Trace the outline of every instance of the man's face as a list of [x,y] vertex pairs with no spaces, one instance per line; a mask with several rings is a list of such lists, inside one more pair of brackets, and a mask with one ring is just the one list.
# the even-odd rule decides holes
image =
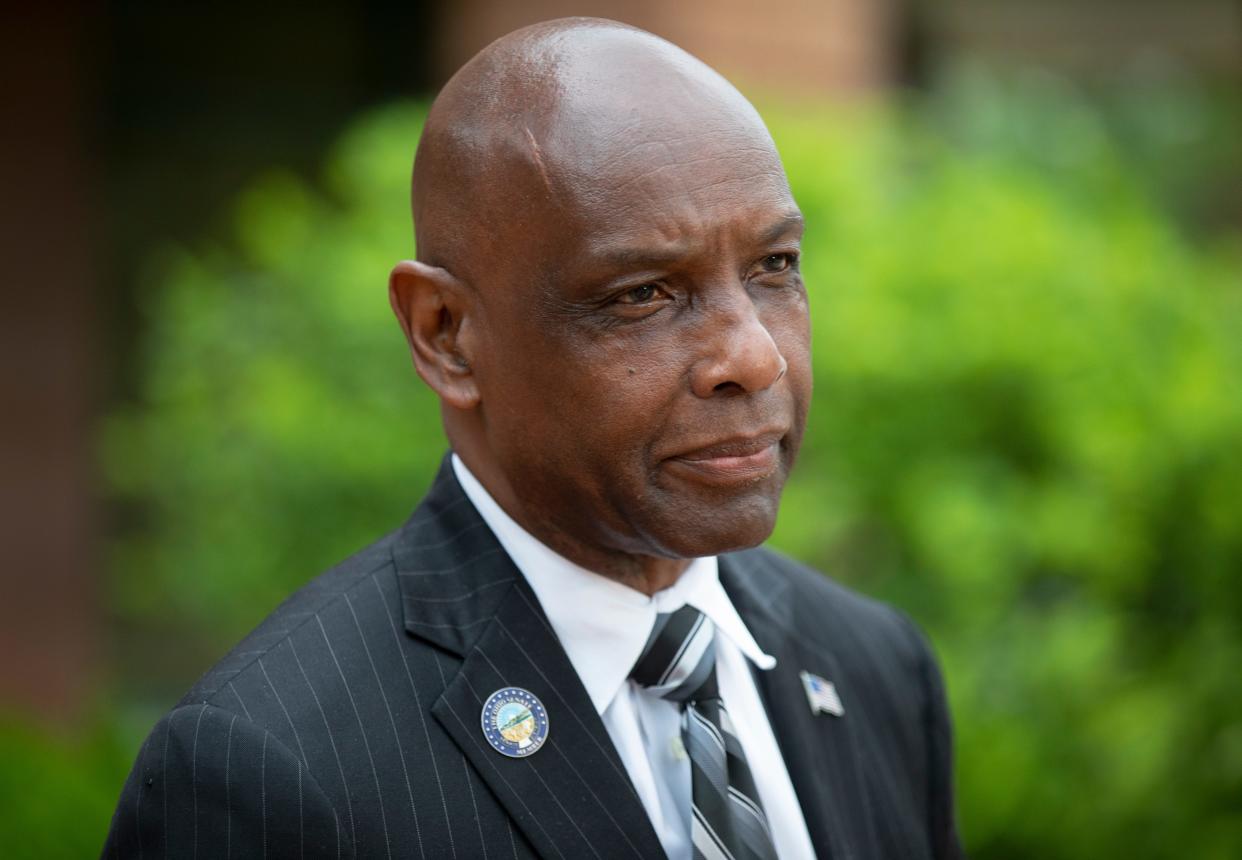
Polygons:
[[777,157],[762,130],[744,122],[705,128],[696,120],[600,132],[601,116],[583,143],[580,122],[537,143],[544,159],[549,202],[529,204],[514,233],[520,246],[491,266],[477,335],[485,348],[472,369],[479,385],[487,445],[522,507],[520,519],[604,551],[678,558],[702,556],[758,544],[772,531],[783,486],[799,446],[811,392],[808,304],[798,265],[802,223]]

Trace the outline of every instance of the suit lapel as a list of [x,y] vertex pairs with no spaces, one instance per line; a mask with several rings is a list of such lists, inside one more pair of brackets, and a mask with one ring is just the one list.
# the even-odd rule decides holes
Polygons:
[[[850,691],[840,683],[844,676],[831,652],[813,641],[813,627],[797,618],[797,602],[786,580],[754,553],[739,553],[720,558],[721,581],[758,644],[778,661],[774,669],[755,672],[756,680],[817,854],[822,858],[875,857],[877,848],[868,813],[869,798],[855,730],[849,716]],[[834,682],[847,711],[842,718],[812,713],[799,675],[804,669]]]
[[[598,714],[530,588],[460,488],[446,458],[430,494],[403,531],[394,549],[407,630],[463,658],[459,671],[446,678],[446,688],[431,711],[540,854],[570,858],[595,855],[653,857],[664,855],[658,839]],[[483,737],[480,720],[484,702],[493,691],[510,686],[526,689],[540,699],[548,712],[548,739],[540,750],[523,759],[509,758],[494,750]]]

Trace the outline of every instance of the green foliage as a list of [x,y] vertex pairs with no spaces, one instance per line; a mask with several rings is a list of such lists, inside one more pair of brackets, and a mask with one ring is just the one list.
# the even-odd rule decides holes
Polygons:
[[[1242,843],[1242,709],[1240,699],[1242,589],[1230,575],[1242,567],[1242,266],[1235,255],[1188,242],[1090,108],[1052,92],[1032,116],[993,94],[966,93],[930,120],[915,111],[841,118],[773,113],[773,130],[809,225],[803,264],[814,304],[817,389],[803,460],[788,490],[775,542],[840,579],[903,605],[929,632],[942,656],[957,720],[961,819],[974,858],[1223,857]],[[112,484],[145,518],[115,543],[117,611],[133,625],[170,619],[224,647],[309,576],[397,524],[421,495],[444,448],[435,403],[414,376],[385,297],[386,271],[412,248],[403,190],[420,119],[417,107],[399,106],[362,119],[332,156],[324,190],[279,173],[257,184],[238,203],[232,241],[167,255],[150,305],[144,401],[112,417],[103,446]]]
[[[826,571],[897,602],[927,626],[943,657],[958,722],[960,810],[973,857],[1225,856],[1242,844],[1242,698],[1240,694],[1242,591],[1232,577],[1242,561],[1242,269],[1235,258],[1193,249],[1146,199],[1100,131],[1079,136],[1076,150],[1057,165],[998,146],[951,149],[913,128],[860,145],[856,127],[848,136],[806,123],[774,129],[811,227],[805,271],[814,292],[817,390],[807,453],[787,496],[776,540]],[[1049,147],[1065,128],[1049,123]]]
[[167,252],[157,264],[159,288],[152,293],[143,363],[147,370],[143,404],[116,414],[107,428],[104,453],[112,485],[139,504],[148,526],[115,545],[116,597],[122,615],[138,623],[168,615],[209,632],[216,645],[239,638],[254,622],[315,572],[401,524],[427,485],[444,449],[436,402],[412,371],[402,334],[387,305],[387,273],[395,261],[414,252],[405,188],[421,116],[415,108],[399,108],[371,116],[342,141],[321,194],[289,174],[274,173],[256,184],[237,201],[233,240],[223,245]]
[[81,858],[98,856],[124,778],[135,752],[129,740],[108,721],[101,721],[100,725],[78,737],[33,729],[12,715],[0,715],[0,840],[7,860],[45,860],[52,857]]

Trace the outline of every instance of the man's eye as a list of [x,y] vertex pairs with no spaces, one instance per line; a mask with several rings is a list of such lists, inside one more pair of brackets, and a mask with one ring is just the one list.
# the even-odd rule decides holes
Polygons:
[[762,260],[760,266],[764,273],[778,273],[783,272],[792,267],[796,259],[795,255],[787,253],[769,255]]
[[643,284],[628,291],[621,295],[618,300],[623,304],[638,305],[647,304],[657,297],[659,293],[659,287],[654,284]]

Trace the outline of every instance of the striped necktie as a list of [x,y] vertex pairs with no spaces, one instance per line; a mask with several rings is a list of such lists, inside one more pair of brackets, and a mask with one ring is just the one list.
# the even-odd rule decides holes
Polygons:
[[658,615],[651,634],[629,678],[660,697],[679,703],[682,709],[682,737],[691,762],[692,817],[691,832],[695,860],[775,860],[776,854],[758,794],[737,735],[720,698],[716,681],[714,625],[701,612],[687,605],[672,613]]

